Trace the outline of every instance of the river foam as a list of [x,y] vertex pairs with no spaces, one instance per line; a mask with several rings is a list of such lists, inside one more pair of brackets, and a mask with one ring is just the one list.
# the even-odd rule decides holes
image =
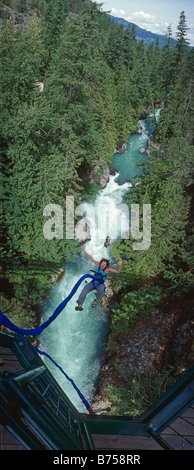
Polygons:
[[[75,312],[76,300],[84,284],[82,284],[75,295],[57,319],[40,335],[41,348],[51,355],[74,381],[82,392],[86,397],[89,402],[92,398],[104,354],[104,349],[109,327],[109,318],[107,310],[102,308],[98,305],[95,310],[90,307],[95,297],[95,292],[89,294],[84,304],[84,308],[83,312]],[[116,176],[110,176],[110,180],[106,187],[101,191],[94,204],[83,203],[82,208],[90,228],[91,238],[86,245],[87,252],[92,255],[94,259],[99,260],[103,257],[110,258],[109,249],[104,246],[105,239],[107,235],[111,235],[111,242],[115,239],[120,237],[119,229],[120,225],[118,221],[120,213],[120,206],[123,196],[130,187],[130,182],[120,186],[116,183],[117,174]],[[41,308],[43,315],[44,321],[49,317],[57,306],[69,293],[74,285],[82,275],[95,268],[95,266],[82,251],[81,256],[76,256],[73,262],[65,266],[65,275],[61,281],[51,287],[48,298],[42,302]],[[79,411],[85,411],[79,397],[68,382],[49,360],[45,359],[47,365],[65,392]],[[128,221],[124,214],[122,217],[122,231],[125,232],[128,228]],[[108,233],[103,224],[104,210],[107,210],[107,222],[109,222]]]
[[[108,311],[99,305],[93,310],[91,305],[95,297],[95,292],[89,294],[84,304],[84,310],[80,312],[75,311],[76,300],[84,284],[82,284],[73,298],[55,321],[40,335],[41,349],[46,351],[64,370],[74,381],[88,401],[91,403],[104,354],[104,350],[109,329],[109,318]],[[83,202],[82,209],[90,228],[91,238],[86,245],[86,251],[99,261],[102,257],[110,258],[109,248],[104,247],[105,236],[110,236],[112,241],[117,238],[121,238],[122,234],[128,230],[128,218],[124,210],[121,221],[121,206],[124,195],[130,188],[131,184],[127,182],[118,186],[118,175],[110,176],[110,180],[105,188],[101,190],[93,204]],[[70,292],[80,277],[95,267],[82,251],[81,256],[76,256],[73,262],[65,265],[65,275],[62,280],[51,287],[48,297],[40,304],[44,322],[50,316],[57,306]],[[142,135],[131,136],[128,142],[128,149],[125,155],[119,155],[119,170],[123,166],[122,180],[124,180],[126,165],[129,175],[133,175],[135,162],[141,158],[139,151],[143,144],[145,145],[154,127],[141,120]],[[85,408],[73,387],[64,377],[61,373],[49,360],[45,359],[47,365],[60,385],[74,405],[81,412],[86,412]],[[157,120],[160,113],[157,111]]]

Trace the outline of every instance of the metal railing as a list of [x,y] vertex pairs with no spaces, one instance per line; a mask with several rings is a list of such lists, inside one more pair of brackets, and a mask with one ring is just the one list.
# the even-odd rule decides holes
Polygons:
[[[4,372],[1,378],[2,420],[2,424],[28,449],[93,449],[94,445],[82,416],[75,408],[40,358],[27,338],[20,335],[5,334],[1,333],[0,337],[2,346],[10,349],[15,355],[23,368],[18,372]],[[3,358],[3,352],[1,356]]]
[[89,449],[95,449],[91,434],[141,436],[152,437],[163,449],[174,450],[172,442],[166,438],[165,429],[172,431],[182,439],[181,449],[185,449],[185,443],[192,447],[192,440],[176,429],[175,422],[179,419],[190,424],[184,416],[185,411],[192,408],[194,393],[194,367],[190,368],[181,378],[168,389],[164,395],[153,403],[150,408],[138,418],[89,414],[82,414],[78,412],[56,381],[39,356],[28,339],[20,335],[1,333],[0,338],[2,349],[2,362],[4,353],[7,359],[9,354],[16,358],[21,369],[17,372],[5,370],[1,378],[2,410],[2,424],[28,449],[50,449],[54,450]]
[[[114,416],[86,416],[86,420],[88,428],[92,434],[140,436],[152,437],[163,449],[171,450],[175,450],[175,445],[172,445],[173,437],[175,442],[176,437],[180,437],[179,442],[179,446],[180,450],[185,448],[186,443],[192,449],[194,441],[194,429],[192,435],[187,437],[185,430],[181,430],[181,420],[185,422],[184,413],[190,409],[193,416],[193,409],[192,407],[194,395],[194,366],[186,371],[184,375],[171,386],[162,397],[157,400],[141,415],[137,418],[122,416],[124,417]],[[188,428],[192,426],[192,421],[186,420]],[[179,426],[176,425],[178,421]]]

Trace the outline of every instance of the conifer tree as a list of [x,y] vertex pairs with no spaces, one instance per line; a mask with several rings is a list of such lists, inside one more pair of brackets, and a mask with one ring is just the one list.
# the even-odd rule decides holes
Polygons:
[[189,43],[189,42],[187,39],[187,32],[189,29],[186,23],[186,20],[185,13],[183,10],[180,15],[179,22],[177,29],[178,30],[176,34],[177,40],[177,44],[176,44],[178,55],[178,59],[179,61],[182,55],[185,51]]
[[177,65],[176,60],[176,50],[174,41],[172,38],[172,26],[170,23],[167,28],[166,41],[166,43],[162,51],[161,64],[160,64],[162,72],[162,85],[165,93],[166,95],[169,91],[170,84],[172,83],[175,78],[176,74],[176,69]]
[[[153,238],[151,246],[146,255],[132,250],[132,239],[117,241],[114,247],[114,253],[119,256],[124,251],[132,261],[123,263],[122,278],[117,277],[117,287],[121,285],[126,290],[150,274],[160,274],[164,284],[168,279],[170,287],[182,289],[186,269],[190,273],[191,259],[190,242],[186,241],[189,213],[189,190],[191,179],[190,167],[191,163],[193,80],[193,51],[187,48],[186,34],[187,28],[183,11],[178,29],[178,43],[177,47],[178,67],[174,68],[174,50],[171,46],[171,32],[169,28],[166,48],[161,51],[155,43],[149,47],[136,42],[133,28],[116,25],[100,8],[96,3],[89,1],[47,1],[34,2],[41,11],[41,20],[37,15],[33,16],[26,30],[16,29],[13,17],[7,20],[1,31],[1,45],[3,73],[2,79],[2,152],[1,175],[3,203],[1,208],[2,254],[5,277],[14,288],[15,294],[20,299],[31,297],[35,302],[49,284],[48,276],[67,258],[80,251],[75,240],[46,240],[43,236],[43,207],[50,202],[59,204],[65,212],[65,195],[73,195],[76,203],[80,202],[83,186],[82,175],[96,167],[110,163],[114,149],[119,142],[124,141],[135,128],[142,111],[157,100],[164,99],[165,104],[157,134],[158,146],[151,153],[144,167],[141,185],[133,186],[126,200],[130,206],[131,201],[152,203],[153,208]],[[36,82],[43,84],[41,94]],[[189,274],[187,281],[187,289],[191,283]]]
[[43,38],[45,45],[48,51],[50,57],[52,51],[56,49],[59,40],[63,25],[65,17],[67,13],[67,6],[65,0],[48,0],[45,2],[44,19],[44,31]]

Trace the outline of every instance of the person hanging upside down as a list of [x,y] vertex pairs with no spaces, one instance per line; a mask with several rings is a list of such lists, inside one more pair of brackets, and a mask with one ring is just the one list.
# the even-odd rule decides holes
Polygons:
[[79,310],[79,311],[83,310],[82,306],[88,293],[96,289],[96,298],[92,305],[93,309],[97,304],[103,294],[105,289],[104,282],[108,273],[111,272],[116,273],[120,273],[122,261],[122,259],[119,260],[117,269],[112,269],[114,268],[109,267],[109,262],[108,260],[103,258],[100,262],[94,260],[92,256],[87,253],[84,248],[84,246],[82,246],[82,250],[91,261],[96,264],[97,268],[96,270],[96,274],[101,274],[102,279],[98,281],[99,280],[93,280],[86,285],[83,289],[77,301],[78,306],[75,307],[75,310]]

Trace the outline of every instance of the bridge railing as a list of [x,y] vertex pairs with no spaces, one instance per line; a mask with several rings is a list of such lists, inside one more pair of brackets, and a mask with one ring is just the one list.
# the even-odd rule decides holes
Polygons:
[[16,357],[22,369],[15,373],[5,370],[1,378],[2,412],[2,424],[6,427],[23,443],[24,447],[32,449],[90,449],[94,448],[93,442],[90,436],[82,416],[75,408],[38,355],[28,339],[20,335],[6,334],[1,332],[0,336],[2,351],[1,357],[7,357],[9,349]]
[[[20,369],[16,372],[12,370],[5,370],[1,378],[2,410],[2,424],[28,449],[63,449],[67,450],[76,449],[95,449],[91,435],[99,434],[104,435],[135,436],[150,436],[160,444],[161,448],[172,450],[175,448],[164,437],[164,432],[167,428],[171,429],[173,423],[179,418],[186,421],[183,415],[190,407],[191,411],[194,395],[194,367],[190,368],[181,378],[170,387],[162,397],[157,400],[139,417],[96,415],[95,413],[89,414],[82,414],[78,412],[56,381],[27,338],[20,335],[0,333],[0,343],[2,347],[2,360],[12,354],[17,360]],[[191,439],[179,434],[182,439],[182,449],[184,446],[184,442]]]

